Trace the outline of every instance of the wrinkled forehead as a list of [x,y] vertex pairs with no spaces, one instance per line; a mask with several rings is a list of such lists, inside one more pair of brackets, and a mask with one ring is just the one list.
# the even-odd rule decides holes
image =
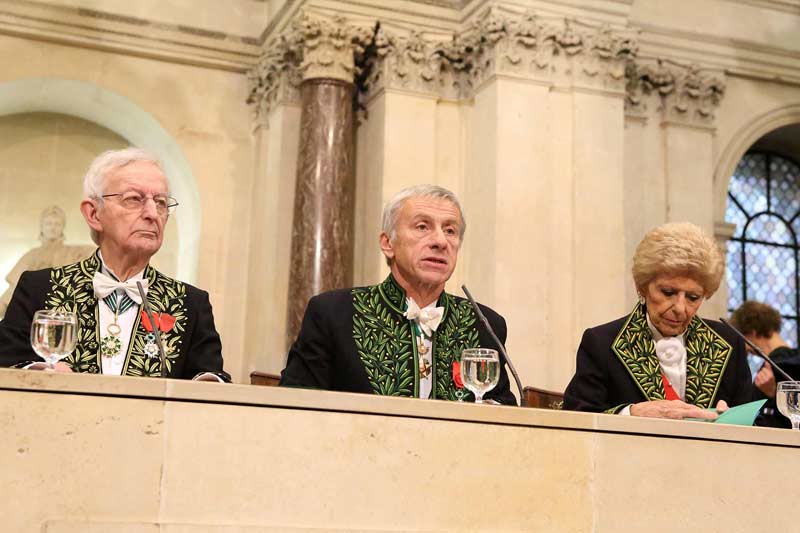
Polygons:
[[419,217],[423,216],[443,221],[452,222],[461,225],[462,219],[460,211],[457,205],[449,199],[436,197],[424,196],[414,196],[405,200],[400,210],[401,217],[410,218]]
[[106,176],[104,186],[106,194],[121,192],[128,190],[133,190],[149,194],[169,194],[169,186],[168,181],[162,170],[155,163],[144,161],[137,161],[110,171]]

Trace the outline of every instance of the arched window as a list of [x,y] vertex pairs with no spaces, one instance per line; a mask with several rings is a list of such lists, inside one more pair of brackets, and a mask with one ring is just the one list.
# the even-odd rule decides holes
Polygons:
[[798,346],[798,317],[800,313],[800,294],[798,290],[798,235],[800,231],[800,166],[795,162],[776,154],[764,152],[748,152],[740,161],[730,181],[726,219],[737,226],[727,248],[727,279],[729,290],[728,311],[732,311],[746,300],[755,300],[769,304],[778,310],[784,318],[781,335],[791,345]]

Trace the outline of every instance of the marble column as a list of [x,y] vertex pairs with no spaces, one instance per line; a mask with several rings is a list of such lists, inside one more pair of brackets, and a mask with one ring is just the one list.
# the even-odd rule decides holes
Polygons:
[[302,104],[299,153],[297,167],[289,281],[289,301],[287,313],[287,338],[289,345],[293,342],[299,330],[306,305],[311,297],[324,291],[350,286],[352,281],[353,238],[352,231],[354,185],[353,142],[353,84],[340,79],[326,78],[305,79],[301,86],[301,100]]

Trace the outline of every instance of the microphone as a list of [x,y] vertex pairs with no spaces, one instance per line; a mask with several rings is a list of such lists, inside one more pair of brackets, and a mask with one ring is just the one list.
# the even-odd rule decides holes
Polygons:
[[481,311],[478,305],[465,285],[462,285],[461,287],[472,307],[476,315],[482,322],[492,338],[499,348],[512,375],[516,383],[519,392],[520,406],[525,406],[525,399],[521,382],[512,362],[509,357],[503,344],[499,339],[490,325],[487,319]]
[[154,316],[151,310],[141,283],[140,281],[135,281],[142,300],[142,305],[147,315],[151,325],[152,325],[157,346],[159,350],[161,365],[161,378],[167,378],[166,367],[166,355],[162,344],[160,328],[154,318]]
[[781,368],[768,356],[757,346],[748,339],[736,328],[732,325],[724,318],[720,317],[720,321],[727,325],[731,329],[740,337],[744,340],[747,345],[755,352],[755,354],[767,361],[783,375],[787,379],[791,381],[796,381],[790,375]]

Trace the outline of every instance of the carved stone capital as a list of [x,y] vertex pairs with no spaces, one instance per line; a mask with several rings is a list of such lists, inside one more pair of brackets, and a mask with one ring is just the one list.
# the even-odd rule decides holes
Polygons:
[[712,125],[715,117],[714,113],[724,95],[726,86],[723,73],[704,70],[697,65],[681,65],[677,63],[660,59],[630,61],[627,67],[626,113],[634,115],[646,114],[654,110],[660,112],[663,120],[682,122],[693,125]]
[[263,121],[275,104],[282,101],[299,102],[299,86],[305,80],[319,78],[338,79],[352,84],[359,71],[356,62],[372,39],[373,28],[351,25],[341,16],[327,17],[315,14],[301,13],[284,32],[268,43],[256,67],[247,73],[250,89],[246,103],[253,105],[257,120]]
[[441,43],[426,39],[418,32],[412,31],[406,36],[394,35],[380,28],[375,36],[373,53],[369,62],[369,73],[364,83],[365,99],[369,100],[382,89],[397,89],[446,98],[458,98],[458,77],[450,63],[443,57]]
[[474,22],[470,38],[475,58],[471,73],[472,82],[476,87],[492,75],[503,74],[533,79],[561,86],[586,86],[622,92],[625,85],[624,76],[626,62],[637,55],[636,33],[629,31],[621,32],[613,30],[607,26],[598,27],[569,19],[542,19],[531,11],[518,16],[501,15],[490,9]]
[[305,13],[293,22],[289,38],[302,53],[302,61],[299,66],[303,80],[318,78],[338,79],[352,84],[357,71],[355,61],[356,55],[362,54],[372,38],[372,29],[350,25],[341,15],[328,18],[313,16]]

